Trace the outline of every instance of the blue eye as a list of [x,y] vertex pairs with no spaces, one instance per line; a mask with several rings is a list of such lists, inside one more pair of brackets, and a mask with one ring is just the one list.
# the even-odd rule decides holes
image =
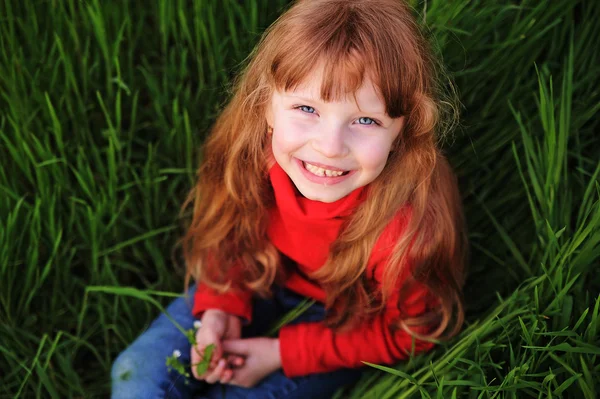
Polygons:
[[315,113],[315,109],[314,108],[309,106],[302,105],[297,107],[295,108],[300,110],[307,113]]
[[359,124],[366,125],[378,125],[378,123],[374,120],[368,117],[362,117],[358,119]]

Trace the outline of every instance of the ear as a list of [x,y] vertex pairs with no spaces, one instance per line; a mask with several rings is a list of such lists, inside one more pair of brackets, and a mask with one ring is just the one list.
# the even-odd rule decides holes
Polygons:
[[399,121],[398,135],[401,135],[404,129],[406,121],[406,118],[403,114],[403,116],[398,117]]
[[266,121],[268,126],[272,127],[274,122],[273,112],[272,107],[272,102],[270,101],[266,103],[265,110],[265,115]]
[[397,132],[390,149],[390,153],[398,149],[400,140],[400,136],[401,136],[405,126],[405,122],[406,120],[405,116],[401,116],[395,121],[393,122],[398,125],[396,126],[395,131]]

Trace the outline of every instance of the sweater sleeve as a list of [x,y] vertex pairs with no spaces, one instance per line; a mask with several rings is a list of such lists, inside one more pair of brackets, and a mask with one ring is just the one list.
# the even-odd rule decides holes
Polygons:
[[[209,309],[218,309],[230,314],[243,318],[245,324],[250,323],[252,318],[252,294],[250,291],[233,288],[230,288],[227,292],[221,293],[205,284],[199,281],[194,296],[192,312],[193,316],[197,318],[201,318],[203,312]],[[234,282],[241,273],[241,265],[238,264],[231,268],[228,275]]]
[[252,318],[252,295],[250,292],[229,290],[231,291],[220,293],[204,284],[198,283],[194,297],[194,301],[192,313],[196,318],[200,318],[205,310],[212,309],[218,309],[230,314],[243,318],[244,323],[250,323]]
[[[367,322],[345,332],[335,332],[327,327],[322,323],[306,323],[286,326],[281,329],[279,334],[281,358],[284,374],[289,377],[301,376],[313,373],[327,372],[342,368],[353,368],[363,366],[363,361],[378,364],[385,364],[390,365],[409,357],[413,347],[413,337],[404,330],[391,328],[393,322],[399,314],[396,306],[390,306],[394,298],[390,298],[386,311]],[[414,316],[424,313],[428,306],[426,291],[421,288],[412,292],[407,302],[411,303],[410,307],[406,307],[407,313]],[[435,344],[414,338],[414,353],[429,351]],[[429,327],[413,328],[416,333],[427,334]]]

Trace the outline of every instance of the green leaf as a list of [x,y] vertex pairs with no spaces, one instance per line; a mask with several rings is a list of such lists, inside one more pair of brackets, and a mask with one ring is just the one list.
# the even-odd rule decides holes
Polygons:
[[205,349],[201,360],[196,366],[196,370],[199,376],[203,374],[208,370],[212,357],[213,352],[215,348],[215,344],[209,344]]

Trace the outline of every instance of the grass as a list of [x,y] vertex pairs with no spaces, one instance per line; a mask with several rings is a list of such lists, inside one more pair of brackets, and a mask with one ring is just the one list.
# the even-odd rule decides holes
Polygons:
[[[198,147],[227,96],[228,83],[268,24],[276,18],[286,1],[184,0],[129,1],[101,0],[0,0],[0,376],[0,397],[87,398],[109,396],[109,368],[114,357],[144,329],[170,297],[182,289],[181,267],[172,262],[172,247],[181,234],[178,209],[194,178]],[[416,357],[393,368],[373,369],[351,390],[338,396],[356,398],[596,398],[600,392],[600,277],[596,271],[600,255],[600,141],[598,131],[600,61],[598,51],[600,4],[578,0],[534,1],[534,0],[411,1],[453,77],[464,107],[461,129],[443,145],[458,173],[468,221],[472,254],[467,288],[467,325],[458,337],[427,355]],[[116,287],[136,287],[152,299],[123,295]]]

